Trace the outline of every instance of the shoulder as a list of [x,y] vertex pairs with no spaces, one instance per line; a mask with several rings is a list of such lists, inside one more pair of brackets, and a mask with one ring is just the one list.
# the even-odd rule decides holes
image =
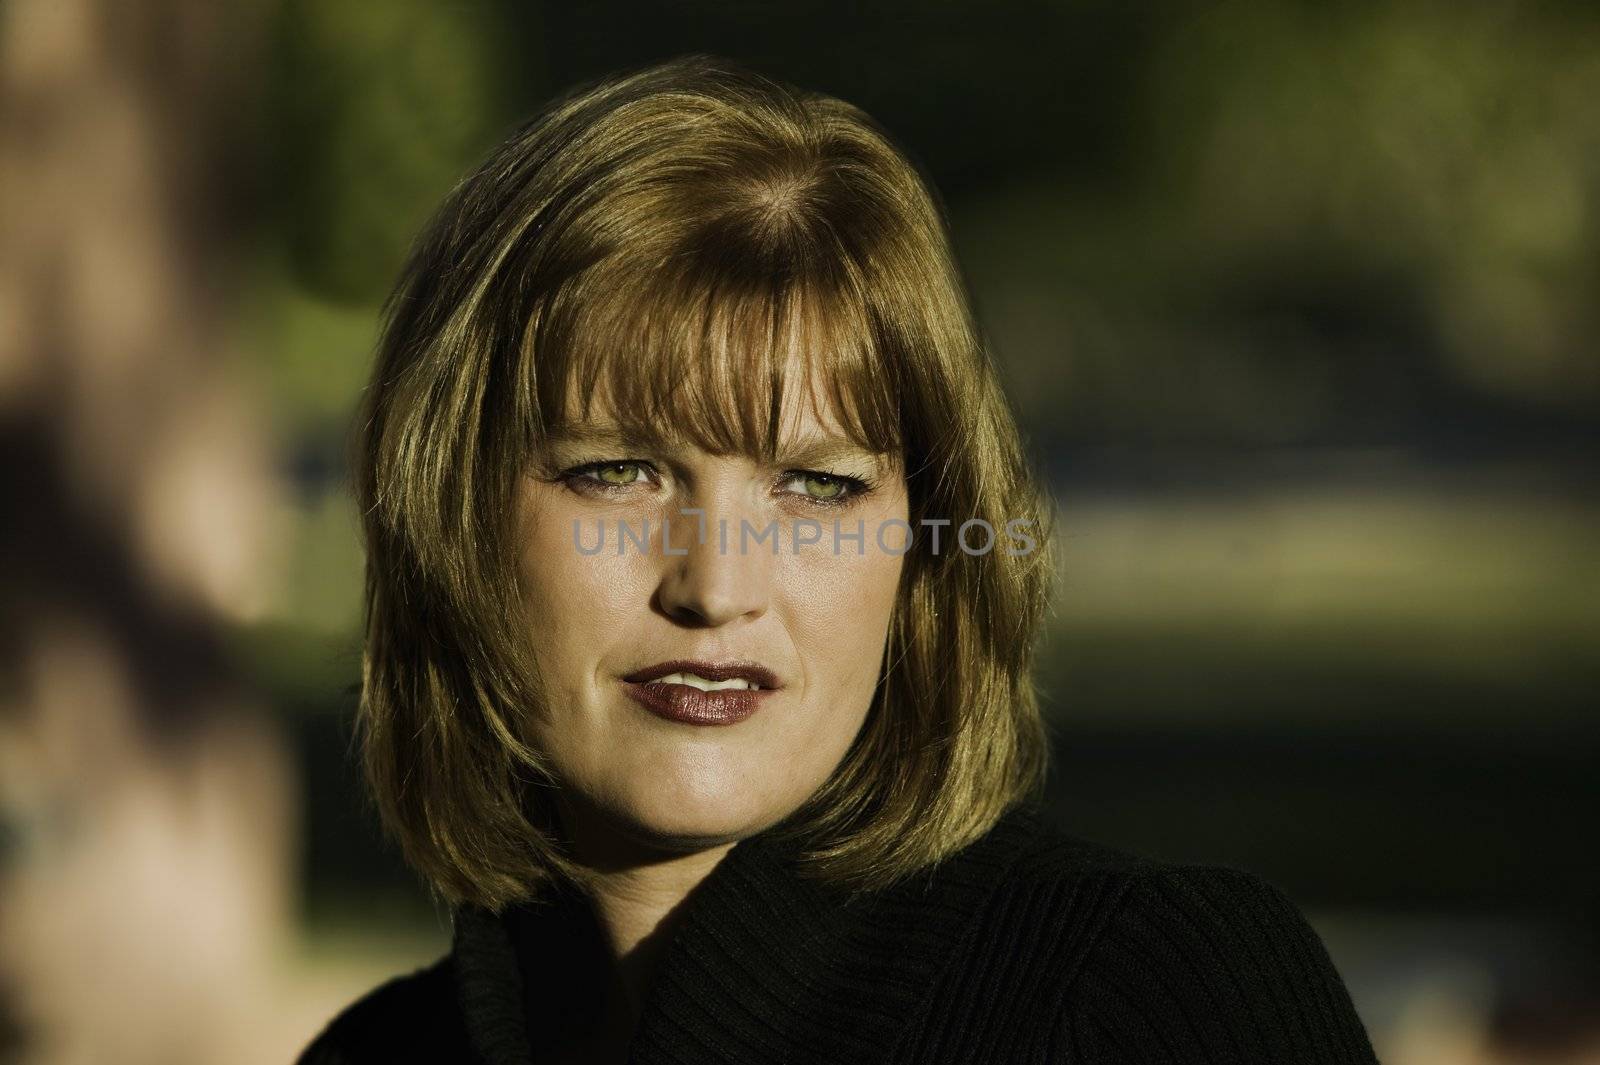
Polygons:
[[1279,1062],[1376,1065],[1369,1037],[1326,947],[1298,906],[1284,891],[1255,872],[1223,866],[1150,863],[1124,869],[1115,898],[1074,976],[1059,1032],[1088,1060],[1161,1060],[1160,1046],[1186,1047],[1182,1061]]
[[1295,902],[1279,887],[1253,871],[1220,865],[1172,863],[1076,837],[1049,825],[1039,812],[1025,811],[1010,816],[996,830],[1009,839],[1012,862],[989,908],[987,936],[1029,956],[1015,980],[1043,983],[1054,1002],[1056,1037],[1070,1060],[1117,1061],[1376,1063],[1367,1034],[1323,942]]
[[428,967],[391,980],[370,991],[335,1016],[299,1057],[296,1065],[361,1065],[368,1062],[390,1062],[406,1060],[453,1060],[467,1039],[458,1008],[452,958],[448,955]]
[[[1015,981],[1037,984],[1044,995],[1067,988],[1128,901],[1133,885],[1143,877],[1159,876],[1167,866],[1145,856],[1072,835],[1054,826],[1038,807],[1029,805],[1010,810],[984,839],[957,857],[954,866],[966,868],[965,876],[985,882],[982,908],[972,914],[968,937],[985,956],[984,965],[1001,964]],[[986,944],[1022,944],[994,958]]]

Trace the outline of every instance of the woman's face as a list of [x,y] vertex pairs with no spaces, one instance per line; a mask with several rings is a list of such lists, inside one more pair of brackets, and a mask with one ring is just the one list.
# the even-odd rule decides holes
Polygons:
[[[899,459],[875,456],[849,443],[824,401],[787,402],[782,447],[770,466],[744,455],[713,455],[690,445],[622,441],[605,415],[544,443],[519,487],[520,569],[532,630],[529,634],[550,701],[533,725],[534,737],[561,781],[560,807],[569,831],[605,835],[635,847],[680,852],[731,842],[774,824],[800,806],[834,771],[862,726],[878,681],[908,533],[906,487]],[[757,665],[768,671],[761,691],[702,695],[682,676],[646,685],[638,674],[673,661]]]

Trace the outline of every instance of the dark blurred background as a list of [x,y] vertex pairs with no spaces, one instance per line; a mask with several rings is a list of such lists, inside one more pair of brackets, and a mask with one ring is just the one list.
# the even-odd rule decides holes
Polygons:
[[976,302],[1034,455],[1060,505],[1062,575],[1039,676],[1057,740],[1051,811],[1069,831],[1152,856],[1252,868],[1289,892],[1324,936],[1388,1065],[1600,1061],[1600,785],[1600,496],[1595,489],[1600,412],[1600,10],[1582,3],[834,4],[428,2],[12,0],[0,16],[0,432],[7,483],[0,649],[0,1061],[283,1061],[354,994],[445,949],[446,920],[381,841],[348,749],[359,662],[361,555],[341,464],[383,297],[413,236],[444,192],[515,123],[572,83],[687,51],[713,52],[861,105],[897,137],[943,195]]

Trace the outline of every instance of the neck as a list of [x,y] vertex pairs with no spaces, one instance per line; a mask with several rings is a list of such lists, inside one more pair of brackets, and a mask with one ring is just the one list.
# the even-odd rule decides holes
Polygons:
[[631,1017],[636,1020],[666,945],[670,939],[682,903],[693,889],[710,873],[732,847],[731,842],[705,850],[668,857],[639,865],[598,872],[590,900],[619,979],[617,988]]
[[733,842],[717,843],[695,850],[669,851],[649,848],[621,836],[598,819],[567,808],[562,814],[573,856],[591,873],[588,898],[607,956],[606,1030],[630,1034],[635,1027],[686,898],[732,849]]

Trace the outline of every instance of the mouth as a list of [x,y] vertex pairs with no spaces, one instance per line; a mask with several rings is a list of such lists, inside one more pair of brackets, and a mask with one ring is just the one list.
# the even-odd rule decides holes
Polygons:
[[756,662],[732,662],[718,663],[690,660],[673,660],[656,664],[624,677],[625,681],[638,684],[659,683],[686,684],[703,691],[724,690],[776,690],[781,686],[775,673]]
[[722,663],[677,660],[654,665],[623,678],[626,692],[647,710],[665,719],[680,723],[698,725],[732,725],[749,717],[782,686],[775,674],[757,663],[745,662]]

